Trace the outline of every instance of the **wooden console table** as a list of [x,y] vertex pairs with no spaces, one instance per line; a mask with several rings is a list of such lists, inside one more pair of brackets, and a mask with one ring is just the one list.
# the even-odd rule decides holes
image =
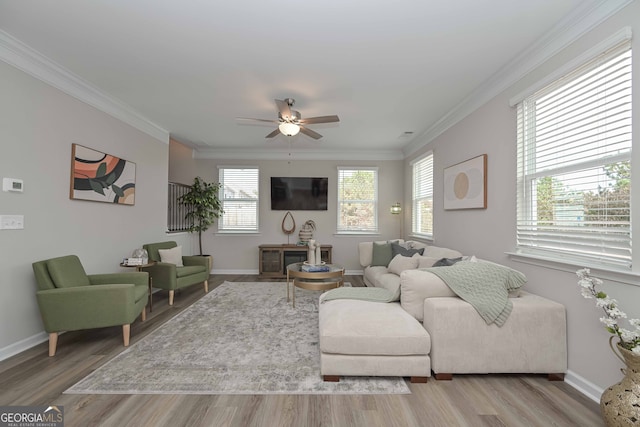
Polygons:
[[[265,278],[287,278],[287,273],[286,266],[293,263],[302,262],[307,260],[308,247],[288,244],[264,244],[259,246],[259,276]],[[321,245],[321,259],[329,265],[332,261],[332,245]]]

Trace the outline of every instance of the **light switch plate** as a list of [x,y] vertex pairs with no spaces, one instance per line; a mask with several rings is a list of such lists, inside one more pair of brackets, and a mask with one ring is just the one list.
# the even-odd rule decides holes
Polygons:
[[0,215],[0,229],[24,229],[24,215]]

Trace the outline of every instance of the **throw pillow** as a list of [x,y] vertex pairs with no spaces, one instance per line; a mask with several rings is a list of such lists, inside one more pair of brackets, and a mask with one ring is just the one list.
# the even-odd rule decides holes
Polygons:
[[392,259],[393,258],[392,251],[390,243],[383,243],[373,242],[373,249],[371,266],[382,266],[387,267]]
[[391,243],[392,256],[394,257],[397,255],[401,255],[406,257],[410,257],[414,255],[414,254],[423,255],[424,251],[424,248],[417,249],[413,249],[407,248],[399,244],[395,243]]
[[417,269],[419,261],[417,256],[408,257],[400,255],[396,255],[391,261],[388,266],[389,272],[398,275],[400,275],[402,271],[413,269]]
[[178,267],[183,267],[182,254],[182,246],[177,246],[170,249],[159,249],[158,252],[162,261],[160,262],[174,264]]
[[443,258],[439,260],[435,263],[434,262],[433,267],[447,266],[451,266],[460,261],[462,261],[462,257],[457,257],[459,258]]

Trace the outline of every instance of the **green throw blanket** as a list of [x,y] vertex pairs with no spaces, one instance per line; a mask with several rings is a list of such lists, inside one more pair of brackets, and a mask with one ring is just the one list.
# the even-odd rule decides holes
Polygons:
[[323,294],[322,302],[338,299],[355,299],[368,301],[385,303],[397,301],[397,296],[392,292],[384,288],[370,287],[341,287],[330,290]]
[[508,291],[517,289],[525,283],[527,279],[522,273],[504,266],[487,262],[476,262],[462,261],[450,266],[423,269],[441,278],[459,297],[472,305],[478,312],[487,324],[494,323],[499,326],[503,325],[512,310],[512,304],[508,297]]

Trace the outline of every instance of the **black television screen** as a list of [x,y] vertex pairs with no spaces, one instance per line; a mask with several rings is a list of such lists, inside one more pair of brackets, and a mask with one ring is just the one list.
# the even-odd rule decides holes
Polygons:
[[271,177],[271,210],[327,210],[328,190],[328,178],[302,177]]

